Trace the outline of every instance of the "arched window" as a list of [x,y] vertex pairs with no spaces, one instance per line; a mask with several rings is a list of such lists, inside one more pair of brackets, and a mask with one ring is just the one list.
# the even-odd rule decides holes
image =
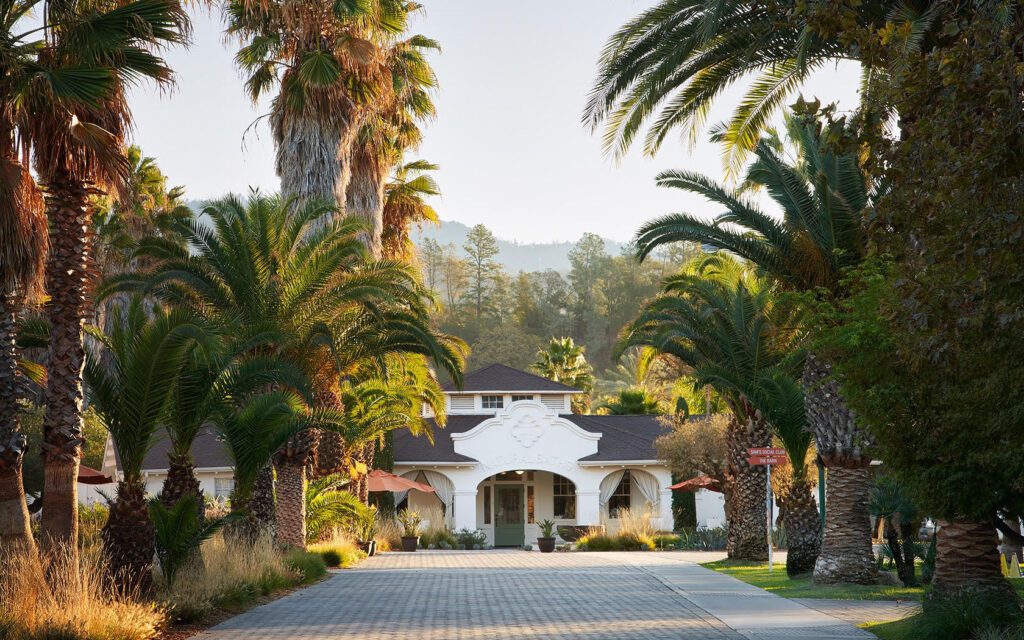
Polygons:
[[631,484],[630,471],[626,470],[608,503],[609,518],[618,518],[618,512],[622,509],[629,509],[631,506]]

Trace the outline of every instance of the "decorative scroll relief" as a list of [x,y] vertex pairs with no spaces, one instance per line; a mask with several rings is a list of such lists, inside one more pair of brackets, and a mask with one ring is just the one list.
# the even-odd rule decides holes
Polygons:
[[511,430],[511,436],[521,445],[527,449],[537,442],[544,433],[544,428],[533,416],[525,416],[515,423]]

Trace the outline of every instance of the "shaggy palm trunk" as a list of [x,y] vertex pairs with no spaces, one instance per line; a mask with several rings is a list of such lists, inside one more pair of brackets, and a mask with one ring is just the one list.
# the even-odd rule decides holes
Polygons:
[[[280,179],[282,195],[293,200],[297,208],[313,202],[321,202],[343,208],[346,200],[346,190],[351,175],[350,158],[352,145],[357,128],[355,121],[355,107],[337,110],[328,117],[318,117],[316,113],[318,100],[309,100],[305,113],[293,114],[284,105],[285,98],[279,95],[272,108],[270,120],[276,147],[276,172]],[[342,101],[348,101],[343,97],[338,98]]]
[[385,185],[389,168],[382,163],[374,144],[354,144],[351,156],[351,176],[347,187],[345,211],[346,215],[357,217],[366,222],[366,231],[360,234],[361,239],[375,258],[380,258],[382,251],[383,217]]
[[70,179],[50,180],[46,206],[51,228],[51,250],[46,269],[47,290],[50,296],[47,309],[51,330],[48,354],[48,382],[44,398],[46,406],[43,428],[44,482],[41,525],[41,542],[48,550],[64,545],[72,552],[77,547],[78,519],[77,479],[83,444],[83,397],[82,374],[84,363],[83,327],[88,314],[87,291],[90,283],[91,215],[87,203],[88,191],[81,181]]
[[152,568],[155,549],[155,531],[149,515],[149,508],[145,493],[145,486],[141,479],[124,480],[118,484],[116,499],[111,507],[108,520],[102,531],[102,539],[107,572],[113,586],[126,593],[137,594],[147,594],[152,584]]
[[279,545],[304,548],[306,537],[306,506],[307,468],[315,457],[317,434],[314,430],[306,430],[292,437],[275,456],[276,481],[276,539]]
[[871,473],[867,470],[871,460],[867,452],[872,443],[871,438],[857,423],[854,415],[840,395],[839,384],[832,375],[831,365],[808,353],[803,378],[806,414],[809,426],[814,435],[819,457],[828,470],[826,489],[826,520],[822,547],[814,572],[814,582],[819,583],[850,583],[869,584],[877,581],[878,573],[871,544],[870,515],[867,507],[872,481]]
[[1002,575],[998,550],[998,538],[993,524],[958,520],[937,522],[939,529],[937,536],[935,573],[932,582],[934,596],[940,598],[953,598],[976,595],[989,602],[1006,600],[1008,605],[1016,606],[1017,597],[1013,589]]
[[203,521],[205,514],[204,496],[194,470],[194,466],[190,454],[168,454],[168,471],[159,496],[160,501],[166,506],[170,508],[187,495],[193,495],[196,499],[199,519]]
[[373,469],[374,465],[375,449],[375,442],[371,442],[363,444],[358,454],[358,461],[363,463],[367,470],[367,474],[362,474],[359,478],[357,484],[357,495],[363,504],[369,504],[368,477],[368,472]]
[[247,497],[245,505],[240,505],[238,509],[246,513],[248,522],[252,530],[252,535],[259,535],[265,531],[273,536],[275,525],[275,489],[274,472],[272,463],[268,463],[259,471],[250,496]]
[[22,475],[23,461],[28,439],[20,432],[18,415],[19,377],[17,364],[16,329],[16,304],[12,295],[0,294],[0,555],[7,550],[30,547],[33,543]]
[[807,479],[795,479],[785,498],[781,515],[788,539],[788,548],[786,566],[787,574],[793,576],[812,572],[821,548],[821,529],[818,508],[812,494],[812,488]]
[[828,472],[826,487],[826,518],[823,544],[814,571],[814,582],[819,584],[842,583],[872,584],[878,581],[878,571],[871,543],[871,532],[869,506],[869,491],[872,484],[872,471],[868,468],[851,469],[840,467],[831,467]]
[[[319,430],[318,434],[314,469],[317,478],[344,472],[346,468],[345,462],[346,454],[344,441],[341,435],[331,431]],[[342,410],[343,406],[337,394],[329,390],[321,390],[316,393],[316,405],[336,410]]]
[[731,496],[729,531],[727,551],[730,558],[761,561],[767,559],[767,539],[766,471],[764,466],[752,466],[747,461],[749,448],[769,446],[771,442],[770,431],[766,422],[750,411],[751,416],[744,423],[734,418],[731,422],[729,430],[729,467],[734,478]]

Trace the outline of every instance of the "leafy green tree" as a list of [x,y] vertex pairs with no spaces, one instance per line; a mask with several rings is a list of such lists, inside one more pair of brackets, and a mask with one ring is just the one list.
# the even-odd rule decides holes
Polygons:
[[495,259],[499,252],[498,244],[493,234],[483,224],[477,224],[469,231],[463,248],[467,255],[466,268],[468,275],[468,284],[464,294],[464,299],[471,309],[475,322],[475,329],[478,335],[482,330],[485,314],[489,312],[494,302],[495,286],[501,271],[501,264]]
[[601,282],[606,273],[610,258],[606,252],[604,240],[594,233],[585,233],[569,252],[570,269],[569,278],[572,294],[570,311],[572,326],[572,336],[579,342],[594,344],[600,341],[605,329],[602,312],[605,307]]
[[589,407],[589,393],[593,388],[594,381],[592,367],[587,361],[584,348],[576,344],[572,338],[552,338],[546,347],[536,353],[537,360],[530,366],[534,372],[551,380],[571,386],[587,393],[577,395],[572,398],[572,408],[574,413],[585,413]]
[[619,391],[617,396],[604,403],[598,410],[599,413],[605,413],[609,415],[653,415],[661,413],[658,401],[648,395],[644,389],[625,389]]
[[[702,175],[683,171],[671,171],[659,174],[659,184],[700,195],[726,208],[711,221],[686,213],[671,214],[645,224],[637,233],[639,255],[647,256],[655,247],[675,242],[693,242],[725,250],[749,260],[788,289],[833,298],[845,295],[842,279],[843,270],[859,263],[867,252],[866,228],[862,216],[875,197],[854,153],[829,148],[824,141],[843,134],[842,126],[824,127],[809,116],[788,119],[788,139],[796,158],[790,161],[776,139],[761,140],[745,176],[745,188],[763,188],[784,214],[781,221],[751,203],[744,192],[726,187]],[[832,364],[810,353],[805,361],[804,380],[808,423],[814,434],[819,457],[829,470],[824,543],[815,571],[816,582],[875,582],[878,573],[870,540],[868,501],[872,439],[868,431],[860,427],[839,391],[838,381],[831,375]]]

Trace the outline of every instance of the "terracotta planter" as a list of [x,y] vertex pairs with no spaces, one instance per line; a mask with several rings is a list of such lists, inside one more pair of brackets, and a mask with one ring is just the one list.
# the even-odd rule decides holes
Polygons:
[[411,537],[407,537],[403,536],[401,539],[402,543],[402,550],[405,552],[415,552],[417,549],[419,540],[418,536]]
[[359,547],[362,551],[366,553],[368,557],[374,556],[376,551],[376,541],[374,540],[363,542],[359,542]]
[[539,550],[543,553],[552,553],[555,549],[556,537],[537,537],[537,543]]

